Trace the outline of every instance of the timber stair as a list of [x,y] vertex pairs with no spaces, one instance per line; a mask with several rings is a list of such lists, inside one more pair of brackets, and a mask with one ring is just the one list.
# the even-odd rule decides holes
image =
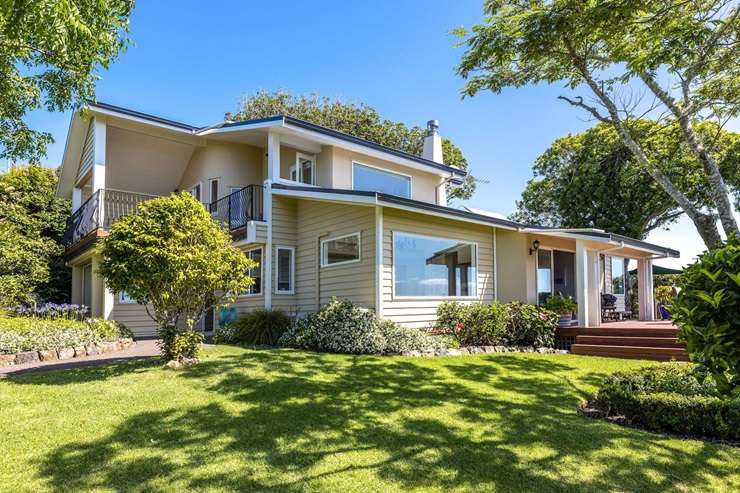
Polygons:
[[573,354],[597,356],[665,361],[673,359],[680,361],[688,361],[688,356],[684,344],[677,340],[678,328],[655,328],[622,327],[618,328],[580,328],[575,331],[575,342],[570,346]]

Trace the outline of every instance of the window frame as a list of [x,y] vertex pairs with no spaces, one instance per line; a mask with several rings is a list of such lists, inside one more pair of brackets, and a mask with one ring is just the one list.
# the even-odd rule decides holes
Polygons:
[[264,286],[264,250],[263,246],[257,246],[244,250],[244,254],[247,255],[251,252],[259,250],[260,254],[261,261],[259,263],[260,277],[261,281],[260,286],[260,291],[256,293],[242,293],[238,295],[238,298],[246,298],[259,297],[263,296]]
[[[296,155],[295,162],[289,169],[287,181],[293,183],[295,183],[306,186],[316,186],[316,171],[317,165],[316,158],[316,154],[309,154],[298,151],[296,151]],[[302,168],[298,166],[301,158],[311,161],[311,183],[304,183],[302,180]],[[292,180],[291,176],[294,171],[296,172],[296,180]]]
[[[624,265],[625,257],[617,256],[610,256],[610,290],[612,295],[619,296],[625,296],[627,289],[626,283],[627,279],[627,270]],[[615,259],[618,259],[621,264],[622,274],[621,273],[622,281],[622,292],[620,293],[615,292],[614,285],[614,267]]]
[[195,183],[190,187],[189,186],[188,192],[195,198],[193,191],[198,186],[200,198],[199,196],[197,199],[199,202],[204,203],[203,200],[204,197],[203,192],[203,183],[204,182],[200,181]]
[[[216,177],[208,179],[209,203],[210,204],[220,199],[220,189],[221,181],[220,177]],[[213,197],[213,190],[214,182],[216,187],[216,198]]]
[[[480,292],[478,276],[479,272],[479,242],[439,236],[427,235],[402,231],[397,231],[393,230],[391,236],[391,259],[392,281],[392,300],[399,300],[480,300]],[[414,295],[396,295],[396,237],[400,235],[403,236],[409,236],[434,240],[446,240],[471,245],[475,247],[475,294],[466,296],[436,296]]]
[[[401,198],[413,199],[413,176],[409,174],[404,173],[390,170],[377,166],[364,163],[356,160],[352,160],[351,165],[351,190],[357,190],[355,187],[355,165],[361,166],[379,171],[383,173],[394,175],[401,176],[408,179],[409,185],[409,197],[403,197]],[[381,193],[387,193],[385,192],[378,192]],[[394,195],[392,194],[386,194],[389,195]]]
[[[336,236],[321,240],[319,252],[320,260],[319,258],[321,268],[328,268],[351,264],[358,263],[362,261],[362,239],[361,231],[357,231],[352,233]],[[358,241],[358,258],[356,259],[332,263],[324,263],[324,247],[326,243],[346,238],[352,237],[357,235]]]
[[[291,295],[295,294],[295,247],[284,245],[275,245],[275,253],[274,294],[279,295]],[[280,290],[278,281],[280,272],[279,255],[280,250],[287,250],[291,252],[290,273],[290,290]]]

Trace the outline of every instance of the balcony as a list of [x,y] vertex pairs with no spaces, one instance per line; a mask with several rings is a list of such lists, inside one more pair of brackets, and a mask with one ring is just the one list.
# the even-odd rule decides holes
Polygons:
[[[108,189],[101,189],[91,195],[69,218],[63,240],[63,244],[69,249],[89,237],[96,237],[99,230],[108,230],[113,222],[119,218],[138,210],[139,203],[159,197],[154,195]],[[263,220],[263,187],[258,185],[249,185],[219,200],[205,206],[215,220],[227,226],[231,232],[244,227],[251,220]]]

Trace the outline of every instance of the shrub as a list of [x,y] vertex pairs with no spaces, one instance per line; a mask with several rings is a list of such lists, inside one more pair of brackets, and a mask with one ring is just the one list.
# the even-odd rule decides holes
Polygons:
[[291,319],[281,311],[273,310],[259,309],[244,315],[235,321],[216,329],[213,341],[221,343],[237,343],[275,346],[282,335],[291,326]]
[[452,336],[462,345],[517,345],[521,346],[550,347],[554,346],[554,334],[558,318],[556,314],[533,305],[516,302],[505,304],[498,303],[486,304],[475,303],[466,305],[456,302],[443,302],[437,309],[437,329],[444,334]]
[[720,392],[726,395],[740,396],[740,237],[732,236],[726,243],[717,248],[704,252],[695,263],[686,268],[681,277],[681,290],[673,303],[672,316],[680,328],[680,338],[686,342],[688,352],[692,361],[703,367],[714,379]]
[[170,350],[169,355],[172,360],[181,361],[185,359],[192,359],[197,358],[201,345],[204,341],[204,337],[202,333],[194,330],[188,330],[183,333],[176,334],[170,346]]
[[632,423],[653,431],[664,431],[736,441],[740,439],[740,399],[720,399],[716,385],[710,380],[704,380],[693,365],[682,363],[664,363],[625,372],[619,372],[607,377],[593,400],[593,404],[608,415],[623,415]]
[[71,304],[65,304],[46,303],[34,306],[20,305],[14,307],[10,309],[10,313],[15,316],[36,317],[41,318],[56,319],[60,318],[78,320],[84,320],[88,312],[88,307],[83,305]]
[[295,322],[282,336],[278,342],[282,346],[338,353],[361,354],[385,354],[411,350],[426,350],[449,347],[449,341],[441,337],[429,335],[417,329],[410,329],[401,327],[391,321],[378,318],[373,312],[356,307],[348,300],[333,298],[330,302],[317,312]]
[[572,297],[558,294],[548,297],[545,303],[545,307],[549,310],[561,315],[565,315],[572,314],[577,308],[577,304]]
[[106,340],[114,340],[120,337],[130,337],[130,332],[121,323],[97,319],[82,321],[63,319],[44,319],[29,317],[16,317],[10,318],[0,317],[0,353],[15,353],[24,351],[58,349],[68,347],[77,347]]
[[506,338],[507,343],[516,346],[553,347],[555,340],[555,331],[558,324],[558,316],[555,312],[541,308],[535,305],[518,302],[507,303],[509,314],[509,320],[507,325]]

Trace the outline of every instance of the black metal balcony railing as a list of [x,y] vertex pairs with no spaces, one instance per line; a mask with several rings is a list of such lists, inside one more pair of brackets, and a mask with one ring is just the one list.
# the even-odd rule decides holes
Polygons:
[[158,197],[153,195],[107,189],[100,189],[91,195],[68,219],[67,226],[63,239],[63,244],[69,246],[76,243],[98,229],[108,229],[113,222],[123,216],[137,210],[140,203]]
[[224,224],[228,225],[229,230],[236,230],[246,225],[248,221],[253,220],[263,221],[263,187],[259,185],[249,185],[241,189],[210,204],[209,211],[214,219]]

